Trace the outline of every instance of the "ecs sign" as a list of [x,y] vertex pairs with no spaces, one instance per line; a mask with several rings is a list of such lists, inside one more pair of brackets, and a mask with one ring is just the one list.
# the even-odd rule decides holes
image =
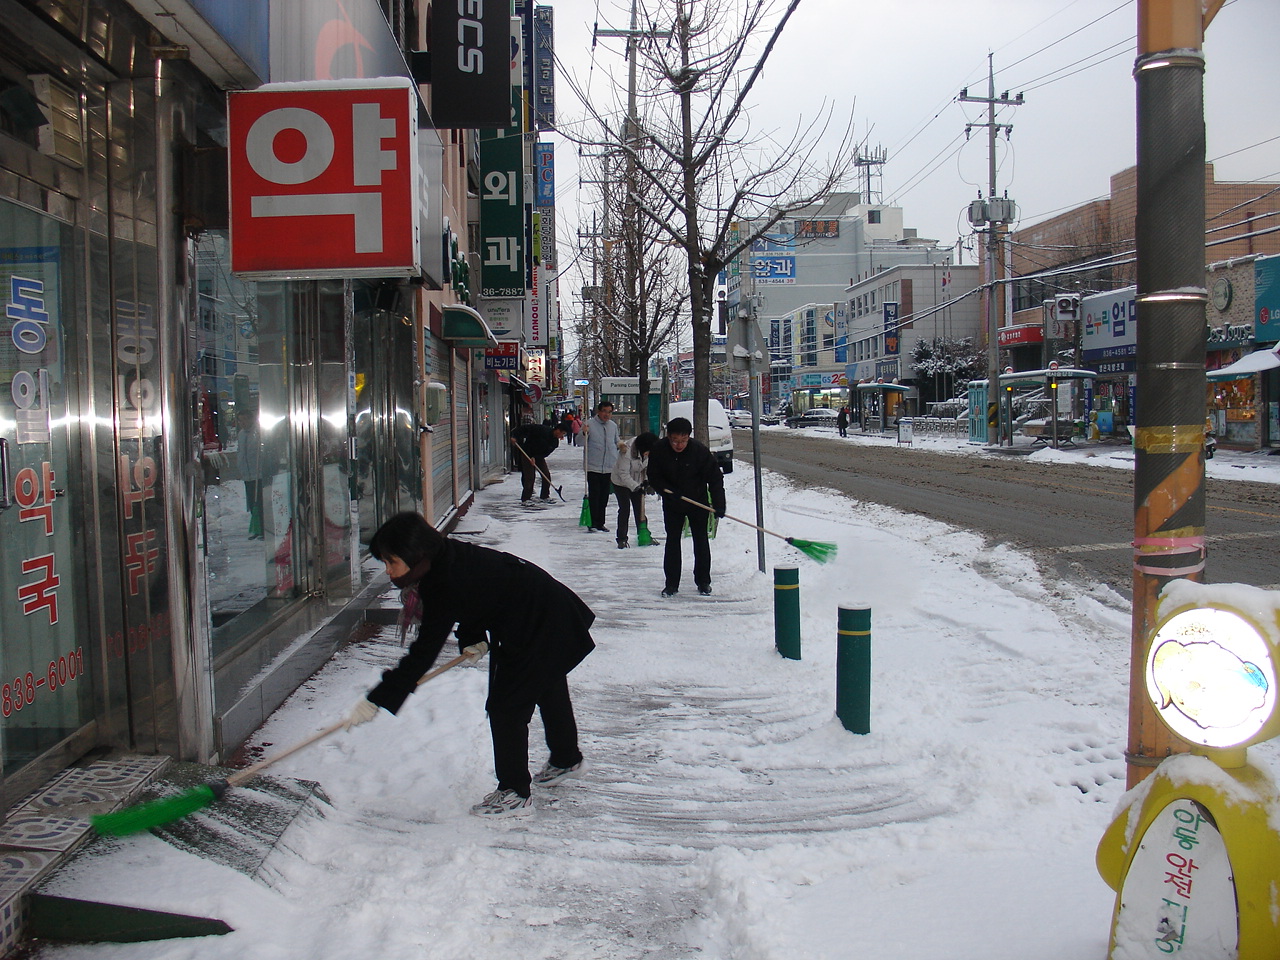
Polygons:
[[269,84],[254,90],[228,94],[229,158],[232,270],[239,276],[257,279],[304,279],[411,276],[421,273],[421,247],[418,224],[417,97],[408,78],[382,78],[376,80],[329,83]]

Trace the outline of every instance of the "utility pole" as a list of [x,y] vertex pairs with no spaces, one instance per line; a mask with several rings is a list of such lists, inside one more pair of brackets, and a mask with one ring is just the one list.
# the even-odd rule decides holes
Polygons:
[[989,172],[988,193],[986,203],[980,200],[970,206],[970,221],[976,228],[988,223],[987,244],[988,282],[986,286],[987,304],[988,370],[988,422],[987,443],[994,446],[1000,444],[999,423],[999,362],[998,329],[1001,324],[1003,309],[997,310],[996,296],[1000,295],[1003,308],[1003,296],[999,283],[1003,273],[1002,249],[1005,229],[1016,217],[1016,205],[1007,198],[997,200],[996,138],[1002,128],[1008,137],[1012,130],[1012,125],[996,123],[996,106],[1020,106],[1024,101],[1022,92],[1011,100],[1007,91],[997,98],[995,94],[993,56],[989,52],[988,93],[986,97],[970,96],[966,87],[957,98],[962,102],[986,103],[988,109],[986,123],[966,124],[966,136],[975,127],[987,127]]
[[1138,338],[1134,492],[1134,571],[1127,786],[1135,786],[1167,756],[1190,749],[1160,721],[1146,695],[1143,666],[1147,644],[1155,627],[1157,598],[1165,585],[1176,578],[1202,581],[1205,562],[1204,426],[1205,411],[1205,196],[1204,183],[1205,131],[1203,107],[1203,31],[1221,6],[1221,0],[1138,0],[1138,53],[1134,69],[1137,111],[1137,213],[1136,222]]

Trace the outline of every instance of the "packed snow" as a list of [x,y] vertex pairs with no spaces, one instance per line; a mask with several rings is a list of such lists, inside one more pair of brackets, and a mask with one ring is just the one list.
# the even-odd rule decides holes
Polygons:
[[[51,892],[223,919],[235,929],[227,936],[122,945],[45,946],[48,959],[357,960],[361,958],[623,960],[833,960],[856,957],[928,960],[1104,960],[1114,899],[1093,865],[1095,848],[1124,794],[1130,616],[1127,601],[1103,587],[1042,580],[1031,557],[953,527],[764,476],[766,526],[789,536],[838,543],[838,559],[820,566],[777,539],[767,538],[767,564],[800,566],[803,659],[786,661],[774,650],[772,574],[758,571],[755,531],[726,519],[714,542],[714,595],[700,598],[692,588],[688,544],[682,593],[662,600],[661,546],[617,550],[612,534],[588,534],[580,526],[580,452],[563,446],[549,461],[570,502],[530,509],[518,506],[518,474],[480,493],[460,536],[532,559],[569,584],[595,609],[597,649],[570,677],[587,765],[582,777],[536,791],[533,817],[485,823],[467,810],[493,787],[483,666],[454,669],[425,685],[401,710],[291,756],[271,772],[320,782],[331,803],[294,822],[259,880],[175,849],[149,834],[111,842],[111,855],[80,859]],[[339,719],[400,653],[394,628],[347,647],[279,709],[253,739],[268,755]],[[866,603],[872,608],[872,730],[867,736],[848,733],[834,715],[837,608]],[[1209,473],[1280,482],[1280,458],[1222,452]],[[751,470],[741,467],[726,478],[731,515],[754,516]],[[1034,453],[1123,466],[1126,450]],[[960,441],[916,439],[916,445],[985,456]],[[546,753],[537,719],[531,730],[531,767],[540,768]],[[1250,750],[1254,763],[1277,765],[1273,743]],[[832,442],[893,442],[826,432]],[[661,538],[660,510],[649,499],[654,535]]]

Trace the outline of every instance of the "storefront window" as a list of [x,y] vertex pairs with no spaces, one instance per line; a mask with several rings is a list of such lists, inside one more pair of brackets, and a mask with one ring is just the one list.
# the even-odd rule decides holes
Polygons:
[[1210,383],[1208,387],[1210,392],[1209,415],[1213,428],[1220,441],[1230,443],[1256,445],[1258,441],[1257,411],[1255,405],[1255,378],[1248,377],[1238,380]]
[[0,723],[4,779],[63,741],[93,718],[95,664],[99,653],[84,622],[83,598],[87,592],[80,560],[85,554],[77,513],[82,507],[81,489],[70,456],[72,433],[79,421],[67,353],[75,323],[76,259],[71,226],[0,199],[0,291],[6,307],[0,325],[0,545]]
[[230,274],[226,234],[210,233],[197,246],[199,309],[198,363],[201,374],[202,467],[205,486],[204,523],[208,595],[216,658],[296,595],[299,546],[295,541],[295,445],[293,441],[295,354],[290,284],[243,283]]

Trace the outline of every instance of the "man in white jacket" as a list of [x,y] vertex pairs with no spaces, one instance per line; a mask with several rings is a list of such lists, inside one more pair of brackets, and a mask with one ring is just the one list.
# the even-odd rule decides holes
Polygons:
[[589,532],[608,532],[605,522],[611,487],[611,472],[616,459],[619,436],[618,426],[612,420],[614,405],[606,399],[598,404],[595,414],[584,424],[583,431],[586,435],[585,464],[590,520]]

